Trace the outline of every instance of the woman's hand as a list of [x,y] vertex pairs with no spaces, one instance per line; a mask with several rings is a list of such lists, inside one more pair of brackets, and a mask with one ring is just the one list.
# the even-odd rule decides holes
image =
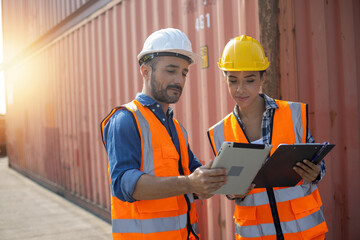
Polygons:
[[320,173],[320,167],[321,163],[320,161],[318,165],[316,165],[310,161],[305,159],[303,162],[298,162],[294,168],[293,168],[295,172],[299,174],[302,178],[305,181],[310,183],[316,180]]

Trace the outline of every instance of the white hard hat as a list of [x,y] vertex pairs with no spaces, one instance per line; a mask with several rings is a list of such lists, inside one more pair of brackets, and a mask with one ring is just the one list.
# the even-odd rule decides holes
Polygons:
[[178,29],[170,28],[165,28],[157,31],[153,33],[147,38],[145,42],[142,50],[137,57],[141,66],[145,62],[150,60],[157,56],[175,56],[183,58],[187,60],[191,63],[197,63],[201,61],[201,56],[197,54],[192,51],[191,43],[186,34]]

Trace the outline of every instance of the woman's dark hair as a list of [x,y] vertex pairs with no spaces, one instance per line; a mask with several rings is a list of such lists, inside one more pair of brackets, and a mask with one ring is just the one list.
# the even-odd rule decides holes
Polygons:
[[265,70],[261,71],[260,72],[260,78],[262,78],[263,74],[267,71]]

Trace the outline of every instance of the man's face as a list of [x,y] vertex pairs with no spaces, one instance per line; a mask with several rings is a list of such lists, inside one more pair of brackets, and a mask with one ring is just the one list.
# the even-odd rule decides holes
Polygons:
[[150,88],[152,97],[159,102],[170,104],[178,101],[182,93],[183,88],[185,84],[189,63],[184,59],[176,57],[162,56],[157,63],[155,67],[152,71],[150,81]]

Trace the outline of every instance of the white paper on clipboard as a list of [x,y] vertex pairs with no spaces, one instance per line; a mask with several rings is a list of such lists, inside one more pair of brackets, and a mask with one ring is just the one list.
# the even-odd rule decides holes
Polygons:
[[272,147],[271,145],[257,144],[249,144],[230,142],[224,142],[218,152],[218,155],[216,156],[211,168],[226,168],[228,171],[228,180],[226,184],[214,192],[212,194],[245,194],[248,188],[251,184],[255,177],[258,172],[268,156]]

